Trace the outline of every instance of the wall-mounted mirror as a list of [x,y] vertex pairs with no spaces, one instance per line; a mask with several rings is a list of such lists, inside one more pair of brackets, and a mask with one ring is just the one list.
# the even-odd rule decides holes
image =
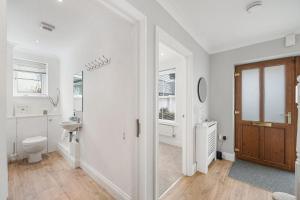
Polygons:
[[207,97],[207,83],[205,78],[203,77],[201,77],[198,82],[198,97],[200,102],[203,103],[206,101]]
[[83,110],[83,73],[82,71],[73,75],[73,108],[74,112],[82,112]]

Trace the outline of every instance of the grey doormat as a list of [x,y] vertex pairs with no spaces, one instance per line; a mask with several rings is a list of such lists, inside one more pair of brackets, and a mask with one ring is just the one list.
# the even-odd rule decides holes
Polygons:
[[231,177],[235,179],[252,185],[258,187],[268,190],[272,192],[283,192],[288,193],[294,195],[295,178],[295,174],[291,172],[281,170],[274,168],[261,165],[245,161],[240,160],[236,160],[233,164],[231,169],[229,173],[229,177]]

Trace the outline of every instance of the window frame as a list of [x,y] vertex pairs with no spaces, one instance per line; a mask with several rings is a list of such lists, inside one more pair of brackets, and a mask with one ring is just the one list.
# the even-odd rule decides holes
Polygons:
[[[37,62],[35,61],[22,59],[18,58],[14,58],[13,61],[12,75],[13,87],[13,97],[48,97],[48,90],[49,86],[48,75],[48,64],[44,63]],[[18,86],[19,82],[18,80],[39,81],[39,80],[35,79],[25,78],[18,78],[17,72],[21,72],[31,74],[39,74],[40,81],[41,86],[41,93],[37,92],[32,92],[20,91]],[[36,69],[44,67],[45,72],[40,72],[32,70],[26,70],[18,69],[19,67],[32,68],[32,69],[36,68]],[[20,62],[21,63],[16,63],[16,61]],[[33,65],[31,65],[27,63],[31,63]],[[40,65],[37,68],[36,65]],[[43,74],[45,74],[45,77],[43,77]]]
[[[161,70],[159,72],[158,81],[160,82],[161,79],[159,78],[163,75],[170,74],[174,73],[175,74],[174,85],[174,95],[169,95],[165,96],[165,95],[160,95],[160,91],[158,91],[158,105],[159,109],[158,111],[158,115],[160,115],[161,111],[160,113],[161,108],[160,105],[160,100],[163,99],[168,99],[169,101],[173,100],[175,105],[174,108],[174,119],[172,120],[168,119],[164,119],[163,116],[164,116],[162,111],[162,117],[160,120],[160,116],[158,116],[159,123],[160,122],[165,123],[169,123],[171,124],[176,123],[176,68],[167,68],[169,69]],[[165,89],[162,90],[165,91]],[[159,82],[158,84],[160,84]],[[163,86],[165,86],[164,84]],[[164,94],[164,92],[162,93]]]

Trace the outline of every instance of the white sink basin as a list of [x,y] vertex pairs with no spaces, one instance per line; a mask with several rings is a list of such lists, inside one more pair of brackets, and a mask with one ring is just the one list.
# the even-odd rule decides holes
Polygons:
[[63,128],[64,129],[70,132],[75,131],[83,126],[81,125],[83,124],[73,121],[66,121],[64,122],[63,122],[60,124]]

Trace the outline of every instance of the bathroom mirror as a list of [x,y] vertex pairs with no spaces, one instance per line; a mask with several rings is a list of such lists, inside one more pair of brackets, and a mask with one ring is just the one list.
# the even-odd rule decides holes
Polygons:
[[203,103],[206,101],[207,95],[207,83],[205,78],[203,77],[201,77],[198,82],[198,97],[200,102]]
[[82,71],[73,75],[73,108],[74,112],[82,112],[83,110],[83,73]]

